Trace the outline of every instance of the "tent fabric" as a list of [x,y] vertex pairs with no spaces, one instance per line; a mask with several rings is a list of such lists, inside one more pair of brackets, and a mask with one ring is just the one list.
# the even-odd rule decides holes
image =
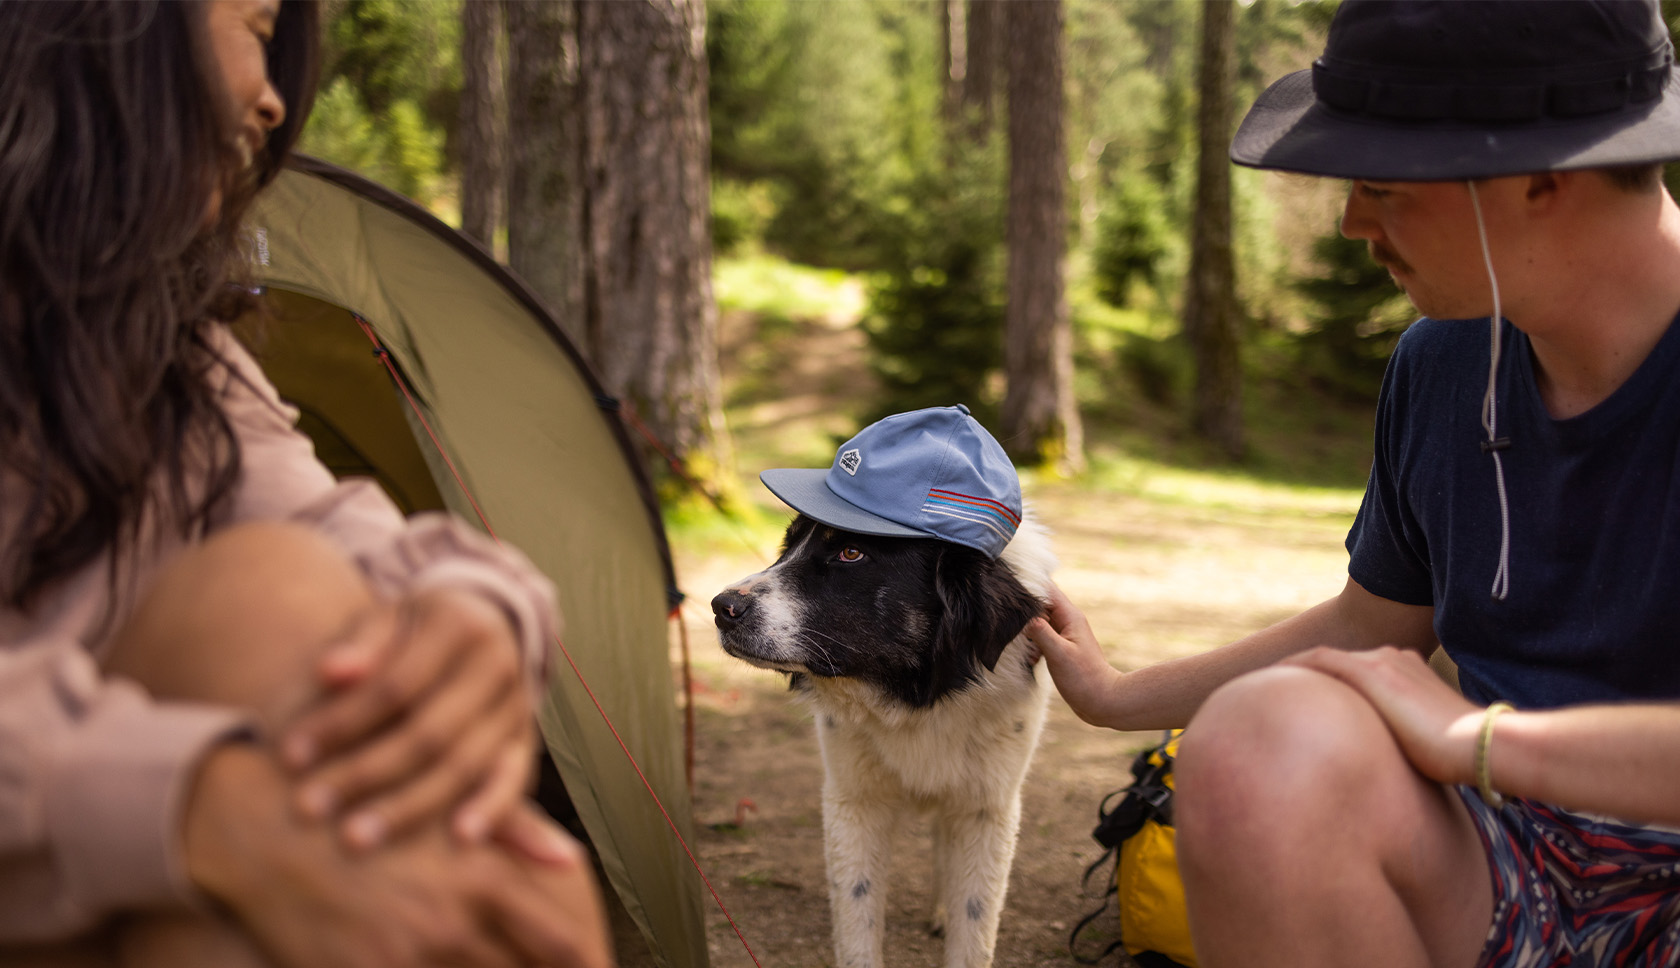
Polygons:
[[[578,674],[555,646],[547,695],[537,714],[544,739],[613,887],[663,965],[702,968],[708,964],[699,875],[585,690],[593,691],[685,839],[693,841],[665,619],[675,594],[670,555],[650,486],[602,389],[577,351],[527,288],[470,241],[405,199],[363,178],[314,159],[300,158],[263,195],[251,220],[258,278],[274,316],[253,338],[255,352],[282,395],[296,403],[323,459],[337,470],[374,475],[407,511],[446,505],[476,525],[479,518],[441,457],[446,453],[499,537],[522,550],[557,585],[565,642]],[[443,452],[434,446],[352,314],[368,322],[413,393]]]

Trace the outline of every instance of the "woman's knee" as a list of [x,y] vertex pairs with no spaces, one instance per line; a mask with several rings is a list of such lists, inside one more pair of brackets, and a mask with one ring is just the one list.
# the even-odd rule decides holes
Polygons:
[[345,634],[377,607],[372,592],[350,559],[325,537],[303,526],[283,523],[250,523],[228,529],[181,553],[163,569],[117,635],[104,663],[107,673],[137,680],[159,698],[208,700],[248,706],[264,713],[299,703],[313,683],[312,666],[323,647]]

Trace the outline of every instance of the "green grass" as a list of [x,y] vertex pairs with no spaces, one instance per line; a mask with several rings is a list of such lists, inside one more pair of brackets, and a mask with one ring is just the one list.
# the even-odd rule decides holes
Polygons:
[[782,321],[819,318],[835,313],[858,314],[863,308],[859,298],[862,290],[858,276],[839,270],[800,266],[771,255],[756,254],[716,260],[713,278],[714,295],[720,310],[738,310]]
[[[1092,458],[1087,474],[1072,485],[1086,491],[1120,493],[1166,505],[1193,506],[1210,509],[1312,516],[1350,516],[1357,508],[1362,489],[1354,487],[1293,484],[1243,470],[1193,468],[1171,464],[1135,454],[1115,453]],[[1022,476],[1031,484],[1036,475],[1028,470]]]

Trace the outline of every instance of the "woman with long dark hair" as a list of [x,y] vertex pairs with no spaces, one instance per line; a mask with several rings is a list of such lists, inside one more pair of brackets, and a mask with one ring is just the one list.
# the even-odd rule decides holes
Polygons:
[[597,894],[577,846],[522,803],[534,742],[530,698],[554,624],[551,590],[529,564],[442,515],[405,521],[371,483],[334,483],[259,370],[223,325],[251,307],[240,219],[294,144],[314,90],[316,10],[301,0],[0,0],[0,964],[605,964]]

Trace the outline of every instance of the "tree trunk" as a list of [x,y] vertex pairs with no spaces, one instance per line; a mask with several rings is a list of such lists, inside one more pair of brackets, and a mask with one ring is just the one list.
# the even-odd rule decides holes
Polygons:
[[583,127],[584,228],[587,248],[584,293],[584,344],[604,383],[683,465],[682,473],[704,485],[721,481],[732,468],[717,365],[717,315],[711,287],[712,256],[709,229],[709,142],[704,0],[578,3],[578,55]]
[[462,4],[461,49],[463,84],[460,118],[460,196],[462,232],[480,243],[486,250],[494,252],[502,216],[505,194],[503,148],[505,142],[503,69],[499,50],[502,24],[501,3],[497,0],[473,0]]
[[574,344],[587,354],[583,317],[583,260],[581,136],[577,97],[576,8],[572,0],[515,0],[504,7],[509,44],[508,89],[509,166],[507,212],[509,265],[543,300]]
[[1012,456],[1028,462],[1053,461],[1072,473],[1083,467],[1082,430],[1073,395],[1071,332],[1062,279],[1066,240],[1064,197],[1066,170],[1063,136],[1062,12],[1060,0],[1014,0],[1008,6],[1008,115],[1010,174],[1007,225],[1008,265],[1005,358],[1006,391],[1002,409],[1003,439]]
[[1004,59],[1005,0],[969,0],[965,23],[965,67],[962,92],[963,111],[968,119],[970,139],[978,145],[988,140],[995,123],[995,103],[998,86],[997,69]]
[[1196,374],[1192,418],[1195,431],[1217,445],[1228,458],[1240,459],[1246,451],[1243,429],[1239,318],[1236,302],[1232,242],[1231,183],[1228,153],[1232,124],[1234,13],[1233,0],[1208,0],[1203,5],[1199,76],[1198,139],[1198,172],[1184,324],[1193,347]]
[[935,0],[941,31],[941,66],[940,70],[941,112],[947,133],[955,138],[963,107],[962,92],[966,70],[966,24],[964,0]]

